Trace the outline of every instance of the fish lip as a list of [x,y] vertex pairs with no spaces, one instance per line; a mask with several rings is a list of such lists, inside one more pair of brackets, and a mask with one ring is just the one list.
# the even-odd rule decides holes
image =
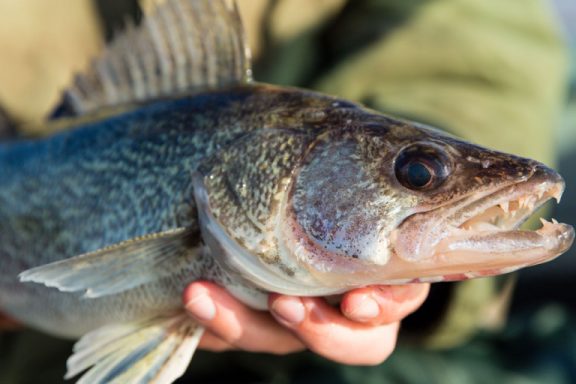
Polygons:
[[[479,232],[486,234],[496,234],[503,238],[506,234],[524,235],[520,232],[538,232],[536,231],[521,231],[516,229],[541,206],[554,197],[558,202],[566,186],[560,174],[537,162],[528,176],[495,189],[470,194],[454,202],[451,208],[449,203],[431,210],[414,214],[406,218],[398,228],[392,241],[394,252],[400,259],[411,262],[419,262],[435,260],[446,249],[451,239],[458,237],[461,239]],[[545,224],[546,230],[541,232],[543,242],[554,233],[555,241],[549,243],[549,254],[555,257],[567,250],[573,241],[574,233],[571,226],[554,222]],[[504,209],[516,204],[519,209],[516,216],[506,217]],[[494,219],[498,225],[481,229],[480,226],[485,224]],[[506,218],[498,224],[499,217]],[[551,256],[541,262],[554,258]],[[419,225],[424,229],[416,230]],[[447,260],[444,254],[443,259]]]

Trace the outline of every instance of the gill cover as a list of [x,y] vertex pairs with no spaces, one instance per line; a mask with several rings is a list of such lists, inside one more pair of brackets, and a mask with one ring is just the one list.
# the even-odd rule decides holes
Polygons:
[[291,180],[291,173],[297,166],[308,144],[308,137],[290,130],[274,129],[263,129],[248,133],[228,147],[220,150],[199,168],[193,175],[194,192],[202,234],[211,254],[225,271],[236,278],[240,277],[260,288],[285,294],[320,295],[334,291],[328,288],[316,286],[306,275],[300,276],[301,272],[293,260],[283,260],[278,253],[278,227],[282,219],[280,212],[285,191]]
[[306,157],[297,174],[289,192],[286,208],[287,218],[283,224],[292,228],[285,232],[286,238],[297,257],[318,270],[327,271],[341,269],[351,272],[355,269],[349,261],[356,259],[380,265],[386,264],[389,258],[388,236],[387,227],[393,222],[385,219],[397,216],[392,196],[386,194],[386,186],[380,184],[374,176],[370,164],[378,159],[367,159],[365,152],[355,136],[328,133],[317,141]]

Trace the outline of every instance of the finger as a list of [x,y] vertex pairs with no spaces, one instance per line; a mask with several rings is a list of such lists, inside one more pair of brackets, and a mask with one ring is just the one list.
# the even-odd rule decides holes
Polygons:
[[358,322],[375,325],[390,324],[400,321],[405,317],[420,307],[426,298],[430,288],[429,284],[412,284],[410,285],[384,286],[372,286],[353,290],[344,295],[340,307],[343,314],[349,319]]
[[212,283],[204,282],[194,282],[186,288],[183,299],[187,310],[196,320],[225,342],[237,348],[249,351],[282,354],[303,350],[304,346],[293,334],[279,324],[267,313],[251,309],[234,298],[224,289]]
[[278,321],[293,331],[298,338],[311,350],[327,358],[344,364],[363,365],[374,365],[385,361],[395,348],[399,323],[375,326],[370,326],[352,321],[343,316],[339,310],[328,305],[323,299],[313,298],[304,298],[276,295],[270,295],[269,305],[273,314]]
[[198,348],[214,352],[220,352],[239,349],[227,342],[218,336],[212,333],[211,331],[207,330],[203,335],[198,345]]

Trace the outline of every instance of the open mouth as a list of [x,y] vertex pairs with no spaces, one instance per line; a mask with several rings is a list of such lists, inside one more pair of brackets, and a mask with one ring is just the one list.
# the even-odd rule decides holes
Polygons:
[[449,209],[438,212],[425,213],[418,219],[421,223],[429,220],[435,224],[430,225],[413,249],[421,251],[428,265],[425,272],[418,281],[460,280],[475,277],[502,274],[524,267],[549,261],[566,251],[571,245],[574,239],[574,229],[569,225],[542,219],[542,227],[536,230],[518,229],[537,209],[551,199],[559,201],[564,189],[564,183],[560,176],[553,171],[543,167],[536,169],[533,175],[526,180],[505,187],[481,197],[473,196]]
[[[462,213],[465,220],[457,224],[458,229],[466,231],[506,231],[516,229],[530,217],[534,212],[548,201],[554,199],[559,203],[563,190],[563,186],[556,183],[541,183],[537,186],[533,187],[535,190],[524,191],[532,188],[531,184],[521,183],[488,196],[471,206],[466,207]],[[559,224],[553,219],[552,225]],[[544,223],[548,223],[543,219]]]

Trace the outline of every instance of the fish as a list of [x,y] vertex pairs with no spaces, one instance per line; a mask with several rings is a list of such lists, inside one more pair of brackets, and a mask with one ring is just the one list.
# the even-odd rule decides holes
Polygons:
[[236,4],[229,0],[167,0],[145,16],[140,25],[128,25],[84,74],[77,75],[46,127],[53,135],[0,142],[0,311],[29,326],[56,336],[79,339],[67,364],[66,379],[81,375],[79,383],[170,383],[185,373],[204,330],[184,312],[180,298],[187,284],[201,278],[218,283],[250,307],[265,310],[269,292],[303,296],[332,296],[366,285],[451,281],[501,274],[554,259],[572,246],[575,230],[567,224],[544,220],[541,229],[529,230],[519,228],[542,204],[561,197],[566,184],[557,172],[537,161],[480,147],[424,125],[381,114],[349,101],[303,89],[263,84],[253,80],[249,53]]

